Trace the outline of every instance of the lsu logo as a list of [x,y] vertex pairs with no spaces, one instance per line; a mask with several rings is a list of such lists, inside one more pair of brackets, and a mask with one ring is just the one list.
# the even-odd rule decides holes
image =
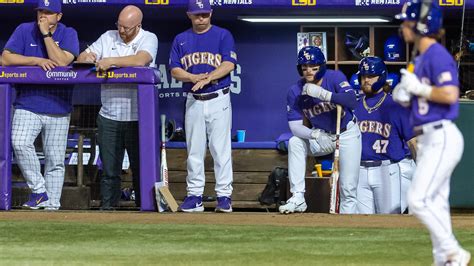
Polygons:
[[198,8],[202,8],[200,9],[204,8],[204,6],[202,2],[202,0],[196,0],[196,5],[200,7]]
[[292,6],[315,6],[316,4],[316,0],[292,0]]
[[464,4],[464,0],[439,0],[439,5],[442,6],[463,6]]
[[24,0],[0,0],[0,4],[24,4]]
[[369,70],[369,66],[366,61],[365,63],[364,61],[363,66],[364,70],[368,71]]
[[169,0],[145,0],[145,5],[169,5]]

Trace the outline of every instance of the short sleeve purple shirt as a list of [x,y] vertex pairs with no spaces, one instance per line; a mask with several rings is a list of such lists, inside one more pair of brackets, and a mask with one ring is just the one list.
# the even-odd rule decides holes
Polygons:
[[[290,88],[287,97],[287,117],[288,121],[294,121],[301,120],[305,117],[310,121],[313,127],[325,130],[325,131],[334,133],[336,129],[336,104],[328,102],[325,102],[307,95],[301,95],[305,81],[301,79],[294,85]],[[349,92],[354,92],[347,80],[345,76],[342,72],[328,69],[325,74],[321,85],[323,88],[334,93]],[[343,116],[341,124],[341,128],[345,128],[349,122],[353,119],[353,112],[349,108],[343,107]]]
[[[171,69],[178,67],[183,69],[188,72],[194,74],[208,73],[213,71],[220,66],[221,62],[228,61],[237,64],[237,55],[235,51],[235,46],[233,36],[228,30],[213,25],[207,32],[200,34],[194,32],[190,29],[177,35],[174,40],[171,48],[169,65]],[[199,91],[199,93],[208,93],[230,86],[231,83],[230,74],[209,84]],[[182,89],[189,92],[193,85],[191,82],[185,82]]]
[[[354,112],[357,117],[359,127],[362,134],[362,152],[361,161],[374,160],[378,161],[383,160],[401,161],[408,153],[406,142],[415,136],[409,123],[409,110],[394,102],[391,95],[387,94],[384,99],[384,93],[380,93],[370,98],[363,98]],[[380,104],[378,108],[372,110],[374,107]],[[368,108],[364,107],[364,100]]]
[[[16,109],[24,109],[35,113],[48,114],[66,114],[71,112],[72,108],[72,95],[73,85],[45,85],[23,84],[16,86],[16,98],[13,104]],[[36,21],[19,25],[15,30],[4,47],[4,49],[16,54],[46,58],[48,58],[47,52],[43,37],[38,28]],[[67,27],[59,22],[57,28],[52,37],[61,49],[69,52],[76,57],[79,53],[79,43],[77,33],[73,28]]]
[[[416,58],[415,63],[415,73],[422,83],[438,87],[450,85],[459,86],[457,67],[453,58],[445,48],[441,44],[437,43],[432,45],[421,55]],[[457,118],[459,109],[459,102],[452,104],[442,104],[429,101],[423,98],[414,96],[412,99],[411,123],[416,126],[444,119],[453,120]]]

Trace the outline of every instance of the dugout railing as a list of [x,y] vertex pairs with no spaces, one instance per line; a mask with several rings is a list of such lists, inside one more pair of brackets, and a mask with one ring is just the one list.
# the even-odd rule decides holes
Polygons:
[[123,83],[138,84],[138,98],[139,136],[141,205],[141,211],[152,211],[156,209],[154,201],[154,183],[159,180],[160,153],[159,130],[160,124],[158,94],[155,84],[160,82],[160,72],[153,68],[138,67],[120,68],[113,69],[103,74],[87,68],[57,67],[50,71],[45,71],[39,67],[0,67],[0,210],[10,210],[12,206],[12,161],[11,138],[11,123],[13,88],[15,84],[86,84]]

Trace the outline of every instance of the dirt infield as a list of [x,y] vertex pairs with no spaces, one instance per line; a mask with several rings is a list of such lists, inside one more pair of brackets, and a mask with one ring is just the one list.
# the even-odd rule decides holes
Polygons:
[[[209,212],[191,214],[181,213],[169,213],[163,214],[139,212],[127,212],[121,211],[111,212],[89,211],[60,211],[56,212],[34,211],[6,211],[0,213],[0,221],[30,220],[68,222],[97,223],[120,223],[157,224],[161,223],[184,224],[260,225],[287,226],[320,227],[350,227],[373,228],[419,228],[423,226],[416,218],[410,215],[340,215],[318,214],[307,213],[303,214],[283,215],[276,213],[266,213],[236,212],[228,214],[220,214]],[[463,229],[470,229],[474,228],[474,215],[471,214],[467,215],[454,215],[452,219],[454,228]]]

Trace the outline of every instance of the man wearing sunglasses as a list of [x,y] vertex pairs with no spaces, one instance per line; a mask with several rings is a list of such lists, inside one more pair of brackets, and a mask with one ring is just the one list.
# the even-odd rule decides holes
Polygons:
[[[118,204],[121,194],[121,172],[125,149],[128,155],[133,176],[133,185],[135,192],[135,204],[140,207],[139,163],[137,84],[103,84],[101,88],[101,98],[102,106],[97,119],[98,131],[99,154],[102,162],[103,172],[100,183],[101,193],[101,210],[113,210]],[[143,14],[138,7],[129,4],[120,13],[116,24],[117,29],[107,31],[95,42],[82,52],[77,61],[95,63],[97,71],[103,72],[107,71],[112,67],[155,66],[155,60],[158,48],[158,40],[155,34],[142,29]]]
[[[14,110],[12,125],[12,145],[18,165],[28,185],[32,192],[29,201],[23,204],[23,208],[32,209],[44,208],[53,211],[59,209],[65,171],[64,162],[69,124],[72,107],[72,85],[49,85],[23,84],[16,86],[16,97],[13,104]],[[77,33],[74,29],[59,23],[63,16],[61,9],[61,0],[40,0],[38,4],[36,21],[19,25],[15,30],[5,46],[2,56],[3,66],[38,66],[48,72],[58,66],[68,66],[79,52],[79,43]],[[35,150],[34,142],[41,132],[42,137],[45,167],[43,176],[41,172],[41,166]]]

